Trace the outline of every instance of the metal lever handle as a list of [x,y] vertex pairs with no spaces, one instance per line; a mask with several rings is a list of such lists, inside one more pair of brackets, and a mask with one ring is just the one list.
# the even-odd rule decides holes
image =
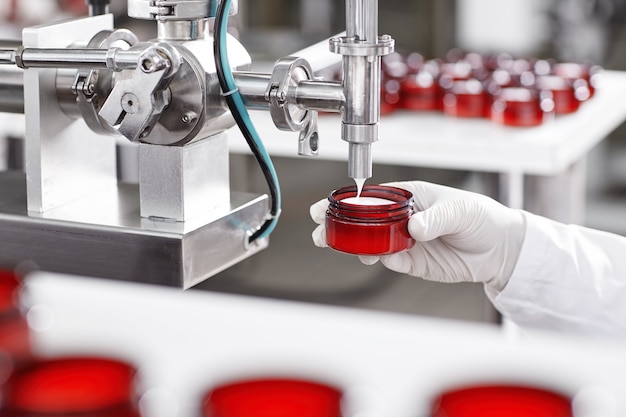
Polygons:
[[177,50],[164,44],[157,44],[153,47],[147,49],[140,55],[137,68],[131,74],[125,74],[125,78],[117,82],[99,112],[102,119],[111,126],[117,128],[118,132],[131,141],[137,142],[149,135],[162,113],[167,107],[171,99],[171,94],[167,88],[177,70],[180,66],[181,60]]

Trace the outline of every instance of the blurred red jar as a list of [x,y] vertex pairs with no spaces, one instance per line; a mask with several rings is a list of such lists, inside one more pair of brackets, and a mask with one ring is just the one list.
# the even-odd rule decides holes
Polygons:
[[401,85],[399,81],[395,79],[387,79],[383,81],[381,88],[380,113],[382,115],[387,115],[392,113],[400,106],[401,94]]
[[408,232],[408,221],[414,211],[412,194],[405,190],[393,187],[376,185],[365,185],[361,193],[361,197],[387,200],[390,203],[373,205],[367,204],[357,204],[345,202],[346,199],[356,197],[357,193],[356,186],[345,187],[331,192],[328,198],[329,202],[325,223],[326,231],[326,239],[329,247],[342,252],[359,255],[385,255],[403,251],[412,247],[415,242]]
[[554,104],[554,112],[557,114],[567,114],[575,112],[580,108],[581,100],[577,95],[577,91],[572,81],[556,75],[545,75],[536,78],[536,87],[538,90],[551,93]]
[[526,127],[539,125],[543,123],[546,112],[543,109],[539,92],[533,89],[518,87],[508,87],[500,90],[495,94],[490,114],[491,121],[509,126],[521,126]]
[[[601,71],[601,67],[597,65],[588,65],[572,62],[561,62],[553,64],[552,69],[553,74],[570,80],[582,88],[586,87],[588,90],[588,97],[591,98],[595,92],[598,83],[599,75]],[[579,92],[579,94],[584,94],[584,92]]]
[[401,97],[402,107],[406,109],[422,111],[441,110],[442,102],[442,94],[438,84],[434,76],[430,72],[422,71],[416,74],[408,76],[401,84]]
[[294,379],[255,379],[227,384],[217,387],[206,394],[202,406],[202,417],[341,417],[341,401],[342,393],[335,387],[311,381]]
[[432,417],[564,417],[572,417],[571,399],[559,393],[534,387],[507,385],[503,386],[495,385],[491,386],[479,386],[463,388],[446,392],[436,398],[433,404]]
[[483,117],[488,116],[491,102],[490,97],[480,81],[474,79],[455,81],[445,90],[443,97],[443,110],[444,114],[460,117],[470,118]]
[[8,356],[11,362],[15,364],[29,360],[32,356],[30,330],[25,316],[20,307],[20,298],[22,287],[22,281],[20,276],[11,269],[8,268],[4,269],[0,269],[0,351]]
[[139,417],[135,389],[136,370],[131,365],[112,359],[97,357],[64,357],[51,359],[39,359],[18,368],[11,375],[2,388],[3,401],[0,413],[3,417],[48,417],[59,416],[92,417]]

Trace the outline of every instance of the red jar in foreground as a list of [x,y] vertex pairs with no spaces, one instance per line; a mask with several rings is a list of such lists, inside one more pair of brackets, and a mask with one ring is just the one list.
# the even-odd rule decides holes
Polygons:
[[361,193],[361,198],[368,199],[375,204],[368,204],[349,202],[355,198],[357,194],[356,186],[345,187],[334,191],[328,197],[329,203],[325,223],[327,244],[332,248],[342,252],[359,255],[385,255],[403,251],[412,247],[415,242],[408,232],[408,222],[410,217],[414,212],[412,193],[400,188],[376,185],[365,185]]
[[[20,298],[22,287],[22,279],[13,269],[7,267],[5,268],[0,268],[0,352],[6,354],[12,363],[16,365],[24,361],[30,360],[32,356],[31,339],[30,330],[25,316],[20,307]],[[4,374],[5,370],[0,368],[0,373]]]
[[341,393],[337,388],[316,382],[293,379],[258,379],[232,383],[217,387],[206,394],[202,407],[202,417],[341,417]]
[[433,403],[432,417],[568,417],[572,417],[572,407],[570,398],[559,393],[535,387],[508,385],[488,385],[461,388],[443,393]]
[[70,415],[80,417],[139,417],[135,389],[135,369],[131,365],[112,359],[97,357],[64,357],[51,359],[39,359],[18,368],[14,371],[2,388],[3,401],[0,414],[5,417],[49,417]]

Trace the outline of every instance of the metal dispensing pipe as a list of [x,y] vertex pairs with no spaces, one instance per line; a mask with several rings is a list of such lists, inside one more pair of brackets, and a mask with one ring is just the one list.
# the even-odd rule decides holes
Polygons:
[[348,169],[350,178],[365,179],[372,176],[372,165],[371,144],[378,140],[378,125],[380,117],[381,63],[380,57],[394,51],[394,41],[389,35],[378,36],[378,0],[346,0],[346,36],[330,40],[330,50],[343,56],[343,86],[346,100],[342,118],[342,139],[349,143]]

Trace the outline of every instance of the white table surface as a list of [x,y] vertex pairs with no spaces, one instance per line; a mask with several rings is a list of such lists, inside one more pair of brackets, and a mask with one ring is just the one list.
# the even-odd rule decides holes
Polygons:
[[[583,157],[626,119],[626,72],[604,71],[600,80],[600,85],[593,98],[583,104],[577,112],[567,115],[560,115],[540,126],[527,128],[502,126],[485,119],[465,119],[446,116],[437,112],[421,112],[401,111],[381,117],[379,139],[372,147],[373,163],[490,172],[531,174],[549,176],[558,174]],[[297,152],[298,133],[278,131],[272,122],[268,111],[250,111],[251,117],[270,155],[284,157],[298,157]],[[319,117],[320,148],[318,159],[347,161],[348,147],[340,138],[341,123],[339,114],[326,114]],[[238,129],[234,127],[231,131],[230,150],[234,153],[248,153],[249,149]]]
[[202,395],[211,387],[224,381],[266,376],[294,376],[332,383],[347,394],[345,416],[416,417],[427,416],[430,403],[436,394],[456,386],[490,383],[516,383],[549,388],[571,396],[594,388],[589,412],[576,417],[592,416],[614,417],[626,414],[626,357],[623,343],[543,334],[513,338],[494,325],[467,323],[395,314],[197,291],[182,291],[166,287],[36,272],[27,279],[24,306],[33,329],[34,343],[38,353],[45,356],[80,354],[98,354],[126,359],[138,367],[140,379],[139,393],[145,417],[197,417]]

